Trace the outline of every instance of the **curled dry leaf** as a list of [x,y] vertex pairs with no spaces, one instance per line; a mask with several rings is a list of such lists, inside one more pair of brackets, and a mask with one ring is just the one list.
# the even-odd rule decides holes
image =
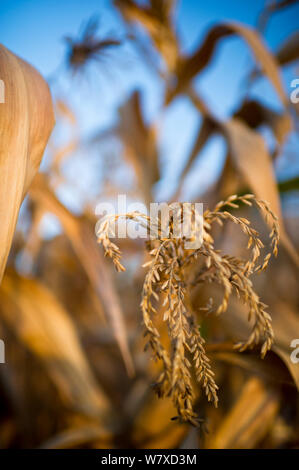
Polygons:
[[245,40],[251,49],[258,64],[262,70],[274,87],[283,104],[287,105],[288,101],[283,88],[278,66],[277,62],[268,50],[257,32],[247,26],[237,23],[224,23],[217,25],[211,29],[202,44],[192,56],[186,58],[180,65],[177,71],[177,78],[173,87],[168,90],[166,102],[170,102],[175,96],[188,88],[192,79],[206,67],[213,57],[217,45],[220,39],[236,34]]
[[0,282],[3,275],[21,203],[38,168],[47,142],[54,124],[54,113],[50,94],[47,84],[34,68],[1,45],[0,46],[0,74],[5,86],[5,103],[0,104],[0,240]]
[[[258,197],[268,202],[279,219],[281,239],[287,251],[296,265],[299,266],[299,256],[290,239],[285,229],[281,209],[278,189],[271,159],[262,136],[249,126],[255,127],[266,121],[271,126],[276,137],[278,144],[282,144],[291,129],[291,123],[288,115],[276,113],[254,102],[249,102],[248,107],[244,104],[236,114],[237,115],[224,123],[217,119],[206,107],[193,89],[188,92],[193,103],[204,116],[198,136],[195,141],[183,172],[181,181],[176,193],[177,196],[183,184],[183,180],[199,152],[214,133],[219,132],[224,136],[227,142],[229,163],[225,168],[220,186],[227,185],[228,182],[223,180],[229,176],[235,180],[234,168],[240,173],[244,181]],[[225,170],[229,168],[229,173]]]
[[276,58],[281,65],[286,65],[299,59],[299,33],[297,30],[294,34],[293,32],[282,45],[276,54]]
[[259,16],[257,26],[258,31],[261,33],[265,32],[267,26],[272,16],[273,15],[278,12],[297,3],[298,0],[281,0],[277,1],[276,0],[272,1],[266,2]]

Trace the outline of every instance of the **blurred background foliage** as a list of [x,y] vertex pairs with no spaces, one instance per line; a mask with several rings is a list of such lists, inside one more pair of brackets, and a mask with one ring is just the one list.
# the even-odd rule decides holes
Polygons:
[[[76,448],[126,447],[139,448],[292,448],[299,446],[299,365],[291,362],[291,340],[299,338],[298,295],[299,164],[298,153],[298,104],[290,102],[291,82],[298,76],[299,40],[296,21],[299,11],[299,2],[288,0],[247,2],[140,0],[40,2],[1,2],[0,36],[1,42],[41,70],[48,79],[55,105],[56,124],[41,167],[23,204],[0,294],[0,335],[6,345],[6,364],[0,365],[0,444],[2,448],[25,447]],[[230,194],[249,192],[269,202],[281,223],[281,243],[278,257],[266,272],[254,279],[255,288],[269,308],[275,330],[275,345],[263,361],[256,352],[235,353],[232,342],[248,335],[249,328],[239,300],[233,298],[225,315],[216,319],[200,310],[210,298],[217,299],[219,289],[212,285],[197,286],[193,293],[192,302],[205,337],[219,388],[219,407],[214,409],[198,389],[198,409],[205,425],[199,430],[170,420],[176,414],[170,400],[158,400],[151,387],[161,365],[150,362],[144,344],[139,306],[144,272],[141,266],[145,257],[142,240],[119,240],[127,271],[117,276],[106,261],[94,235],[96,203],[103,201],[115,201],[118,194],[126,194],[129,201],[200,201],[209,207]],[[237,256],[244,254],[244,239],[234,227],[227,226],[224,231],[213,233],[219,248]],[[251,219],[262,235],[267,237],[267,227],[254,209],[242,207],[237,214]]]

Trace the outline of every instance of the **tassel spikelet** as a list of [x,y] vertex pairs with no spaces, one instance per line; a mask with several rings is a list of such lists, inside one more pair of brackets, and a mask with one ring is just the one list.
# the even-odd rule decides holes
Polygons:
[[[146,243],[150,259],[144,266],[147,270],[142,291],[141,307],[147,343],[146,348],[150,347],[154,358],[162,361],[163,369],[155,385],[155,389],[160,397],[171,396],[178,413],[177,419],[197,426],[200,421],[194,407],[196,395],[192,378],[192,370],[197,381],[202,387],[209,401],[217,407],[218,399],[214,373],[205,351],[205,341],[201,335],[195,314],[190,307],[188,299],[191,289],[200,282],[214,282],[224,287],[221,303],[215,307],[212,300],[201,309],[220,315],[227,310],[230,296],[234,293],[248,306],[248,319],[253,322],[252,331],[247,341],[236,344],[235,348],[241,352],[260,345],[262,358],[270,348],[273,342],[273,332],[270,315],[266,311],[266,306],[255,292],[250,278],[252,274],[266,270],[272,254],[276,256],[279,237],[277,217],[273,213],[265,201],[257,200],[251,193],[239,197],[234,195],[216,205],[213,211],[206,210],[203,215],[203,240],[201,246],[195,249],[184,249],[184,238],[175,238],[173,224],[179,214],[173,212],[182,210],[180,205],[171,213],[169,238],[161,237]],[[248,248],[250,255],[247,260],[224,254],[215,248],[211,230],[215,222],[221,225],[226,221],[236,224],[248,238]],[[119,249],[111,240],[111,225],[122,218],[139,222],[149,229],[150,219],[147,215],[136,212],[106,216],[99,225],[98,240],[103,246],[107,257],[111,258],[118,272],[125,270],[120,261],[121,253]],[[256,205],[272,228],[270,234],[271,251],[262,258],[261,251],[264,247],[257,231],[251,227],[249,220],[235,216],[227,210],[239,208],[240,203],[250,206]],[[167,325],[171,343],[169,351],[162,344],[159,331],[155,325],[155,317],[161,313]],[[191,265],[197,266],[201,258],[203,265],[192,280],[185,274]],[[160,223],[156,222],[158,235],[162,234]],[[194,239],[197,233],[191,233],[190,239]]]

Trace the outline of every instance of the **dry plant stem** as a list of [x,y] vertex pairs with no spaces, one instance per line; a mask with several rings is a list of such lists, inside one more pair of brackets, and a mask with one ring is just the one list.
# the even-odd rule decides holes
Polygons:
[[[266,306],[254,291],[250,277],[253,273],[265,270],[272,254],[276,255],[279,237],[277,219],[265,201],[257,200],[251,193],[240,197],[234,195],[216,205],[213,211],[205,210],[203,228],[203,242],[199,249],[184,249],[184,240],[173,236],[175,222],[181,213],[181,207],[177,207],[170,218],[168,238],[161,238],[161,225],[156,221],[158,238],[152,242],[153,249],[149,253],[151,260],[143,266],[148,268],[143,287],[141,305],[147,341],[146,348],[150,346],[154,358],[162,361],[163,369],[154,387],[160,396],[171,396],[178,413],[177,419],[195,425],[199,424],[198,414],[194,410],[196,394],[192,378],[193,368],[196,381],[201,384],[207,398],[217,406],[218,400],[216,383],[209,359],[205,352],[205,342],[200,333],[194,312],[189,307],[188,296],[192,287],[201,282],[212,282],[220,284],[223,288],[223,296],[220,304],[214,311],[218,315],[227,310],[229,299],[233,292],[248,306],[248,320],[253,322],[252,331],[247,341],[236,344],[235,348],[242,352],[261,343],[261,354],[263,358],[273,343],[273,332],[270,315],[265,311]],[[226,255],[214,248],[214,241],[210,233],[212,224],[216,222],[222,226],[225,220],[236,224],[248,237],[249,260]],[[121,217],[141,223],[149,230],[150,218],[138,212],[105,217],[101,223],[98,232],[98,241],[103,245],[106,255],[111,258],[118,272],[125,270],[120,262],[121,254],[119,248],[109,239],[114,234],[111,230],[111,222],[116,222]],[[237,209],[241,203],[251,206],[253,202],[262,213],[268,223],[272,221],[272,229],[270,235],[271,252],[265,255],[261,263],[259,260],[264,246],[257,231],[250,227],[250,221],[244,218],[233,216],[226,208]],[[153,304],[154,300],[158,304],[162,300],[163,320],[167,324],[171,345],[169,351],[162,345],[159,332],[155,324],[154,316],[158,313]],[[200,259],[205,261],[201,271],[192,281],[187,282],[186,269],[191,264],[197,264]],[[201,309],[211,312],[213,308],[212,299],[209,304]],[[194,240],[197,235],[194,228],[189,240]]]

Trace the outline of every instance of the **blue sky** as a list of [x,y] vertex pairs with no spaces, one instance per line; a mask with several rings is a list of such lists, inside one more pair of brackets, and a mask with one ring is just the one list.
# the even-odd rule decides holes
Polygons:
[[[0,42],[31,63],[47,78],[51,76],[60,67],[60,79],[52,85],[53,94],[67,99],[79,117],[82,136],[91,135],[96,129],[109,127],[116,119],[117,106],[136,88],[142,89],[144,112],[149,122],[159,115],[163,96],[163,87],[147,66],[143,64],[135,50],[126,44],[115,53],[107,70],[100,73],[94,66],[84,81],[73,80],[63,67],[66,48],[63,37],[67,35],[77,36],[82,23],[95,14],[99,14],[101,19],[100,34],[113,32],[119,37],[124,37],[125,31],[121,19],[109,0],[0,0]],[[253,64],[250,52],[244,43],[238,37],[224,40],[215,59],[195,83],[214,113],[223,118],[228,117],[244,90],[246,77]],[[258,15],[264,4],[263,0],[242,1],[238,0],[214,1],[180,0],[177,18],[178,31],[185,52],[193,51],[203,38],[211,25],[221,21],[234,20],[255,26]],[[163,124],[159,141],[161,152],[162,180],[157,186],[157,198],[162,199],[171,193],[198,128],[198,116],[186,99],[178,98],[163,117]],[[204,189],[215,178],[221,167],[225,149],[221,138],[215,137],[206,147],[201,158],[195,165],[187,181],[190,196]],[[298,25],[299,3],[273,16],[270,21],[265,36],[270,49],[274,50]],[[266,80],[260,79],[253,88],[253,94],[278,109],[279,104],[274,91]],[[285,69],[283,79],[288,90],[291,79],[295,77],[295,66]]]

